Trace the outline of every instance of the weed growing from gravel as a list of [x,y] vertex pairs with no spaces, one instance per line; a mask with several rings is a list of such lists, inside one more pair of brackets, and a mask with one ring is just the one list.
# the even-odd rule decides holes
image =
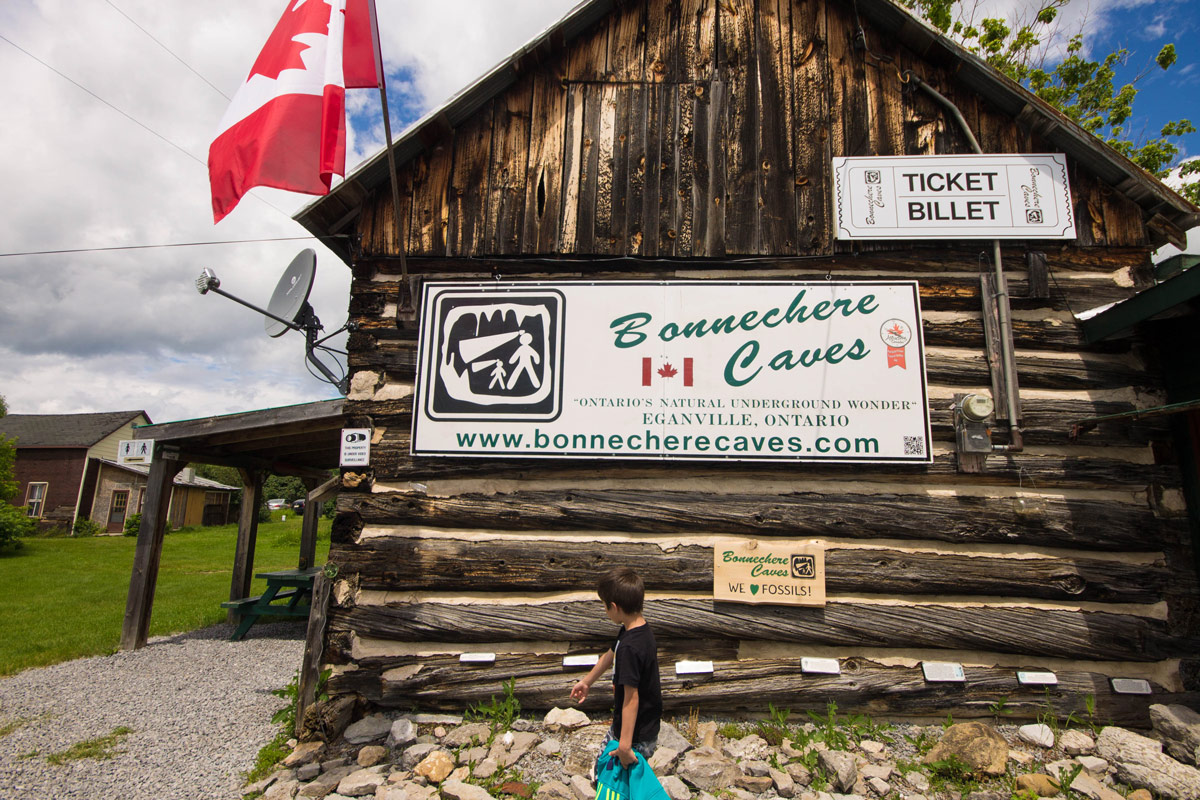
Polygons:
[[518,699],[515,695],[515,676],[502,684],[504,697],[498,701],[495,695],[490,696],[490,703],[470,704],[465,715],[466,720],[486,722],[490,725],[491,731],[487,744],[491,744],[496,734],[509,728],[514,720],[519,716],[521,707]]
[[0,726],[0,739],[11,734],[22,727],[30,721],[26,718],[19,718]]
[[50,754],[47,758],[47,763],[57,766],[61,765],[68,761],[89,758],[99,760],[107,760],[112,758],[120,752],[116,748],[126,736],[134,731],[130,728],[121,726],[116,728],[108,735],[76,743],[66,750]]
[[497,770],[492,776],[485,779],[473,779],[469,782],[484,788],[490,795],[503,797],[516,795],[502,791],[502,787],[508,784],[519,784],[529,786],[530,796],[535,795],[540,786],[539,782],[527,782],[518,768],[511,766]]
[[946,758],[929,763],[931,787],[938,792],[949,790],[957,791],[964,797],[979,789],[979,782],[968,764],[955,755],[951,755]]
[[[281,726],[272,741],[259,750],[253,768],[244,775],[246,783],[253,783],[269,775],[278,763],[288,756],[291,751],[287,743],[295,734],[296,722],[299,697],[299,672],[297,671],[287,685],[281,689],[273,690],[271,693],[287,701],[286,705],[277,710],[272,716],[271,721]],[[328,696],[324,689],[332,670],[323,670],[319,676],[316,691],[316,702],[327,700]]]

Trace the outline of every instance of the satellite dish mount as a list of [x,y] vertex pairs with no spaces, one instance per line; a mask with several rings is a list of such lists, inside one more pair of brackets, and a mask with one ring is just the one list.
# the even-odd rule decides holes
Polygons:
[[334,333],[321,337],[324,328],[308,301],[315,277],[316,255],[312,249],[305,249],[296,256],[281,277],[266,310],[220,289],[220,281],[211,269],[205,268],[196,282],[197,289],[202,296],[211,291],[247,307],[263,315],[266,333],[273,338],[281,337],[292,329],[306,334],[306,362],[317,369],[323,379],[337,388],[342,395],[348,394],[349,377],[344,373],[339,377],[317,356],[317,352],[346,355],[345,351],[335,350],[324,343],[346,330],[355,330],[355,324],[349,321]]

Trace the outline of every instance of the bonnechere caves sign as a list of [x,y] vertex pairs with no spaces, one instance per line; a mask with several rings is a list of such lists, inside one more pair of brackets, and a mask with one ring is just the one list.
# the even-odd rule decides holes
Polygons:
[[930,435],[918,286],[914,281],[841,282],[626,281],[597,283],[429,283],[424,288],[412,446],[416,455],[760,461],[931,462]]

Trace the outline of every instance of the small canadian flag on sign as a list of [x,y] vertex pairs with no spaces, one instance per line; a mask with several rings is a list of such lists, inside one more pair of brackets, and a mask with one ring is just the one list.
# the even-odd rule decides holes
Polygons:
[[[642,359],[642,386],[651,386],[656,373],[660,379],[674,379],[680,375],[680,370],[668,361],[664,361],[661,366],[655,369],[654,359],[647,357]],[[682,382],[685,387],[693,387],[693,358],[684,358],[682,368]]]

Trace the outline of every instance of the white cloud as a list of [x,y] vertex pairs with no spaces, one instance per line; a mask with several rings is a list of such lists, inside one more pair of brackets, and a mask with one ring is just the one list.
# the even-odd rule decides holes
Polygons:
[[[0,29],[5,37],[89,90],[79,88],[0,40],[0,105],[6,109],[0,140],[6,154],[4,212],[0,217],[0,251],[6,253],[182,242],[299,237],[306,233],[289,217],[313,198],[257,189],[219,226],[213,227],[205,162],[207,146],[229,101],[164,51],[107,3],[80,3],[69,0],[29,0],[0,4]],[[214,268],[227,291],[264,306],[278,276],[299,248],[313,246],[320,262],[311,303],[330,331],[346,319],[350,272],[330,251],[311,241],[0,258],[0,391],[14,414],[145,408],[158,422],[328,398],[335,390],[307,375],[299,335],[267,339],[259,316],[219,296],[199,296],[192,283],[203,267]],[[410,91],[426,109],[440,103],[560,17],[572,5],[562,0],[455,0],[443,3],[379,2],[379,14],[389,69],[414,69]],[[227,95],[232,96],[283,10],[283,0],[213,0],[207,3],[165,3],[154,0],[112,0],[114,4]],[[378,152],[384,142],[376,92],[351,92],[350,109],[372,113],[373,123],[349,133],[349,167]],[[149,132],[87,93],[92,92],[149,128]]]

